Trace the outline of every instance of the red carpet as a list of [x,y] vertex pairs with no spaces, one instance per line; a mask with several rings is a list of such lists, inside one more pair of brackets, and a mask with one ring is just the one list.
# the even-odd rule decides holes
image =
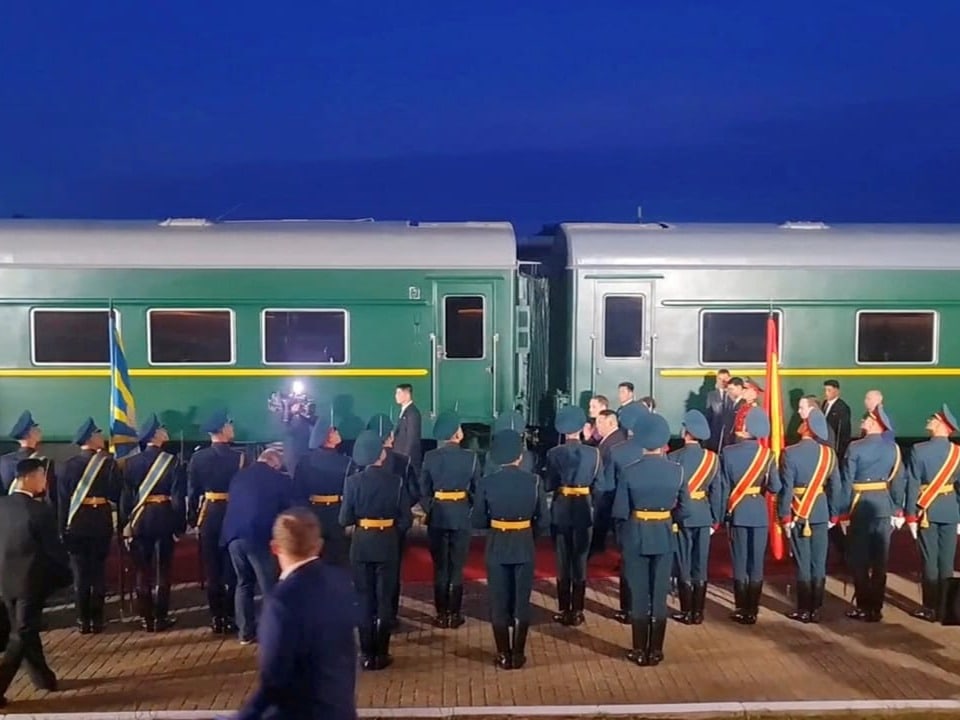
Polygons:
[[[402,583],[432,582],[432,563],[424,536],[409,538],[404,558]],[[894,533],[890,561],[890,572],[903,575],[911,575],[919,571],[919,551],[906,529]],[[174,563],[174,584],[198,582],[201,568],[196,540],[191,536],[178,543]],[[725,533],[721,529],[713,536],[709,572],[711,579],[721,581],[731,579],[731,567],[729,547]],[[542,538],[537,543],[536,576],[541,579],[555,577],[555,557],[550,538]],[[591,579],[617,576],[618,554],[612,548],[605,553],[591,558],[588,571]],[[484,558],[484,537],[475,537],[472,542],[465,575],[468,580],[482,580],[486,578]],[[768,555],[766,574],[772,577],[792,576],[793,572],[792,558],[786,557],[778,562]],[[117,561],[119,556],[115,549],[111,556],[108,575],[114,590],[118,586]],[[840,555],[831,547],[829,558],[829,568],[831,575],[843,572]],[[132,582],[132,571],[128,568],[126,572],[125,586],[130,589]]]

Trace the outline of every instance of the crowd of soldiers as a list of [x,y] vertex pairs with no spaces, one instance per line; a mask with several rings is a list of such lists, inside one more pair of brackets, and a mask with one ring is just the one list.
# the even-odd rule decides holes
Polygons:
[[[750,626],[758,619],[770,522],[767,497],[775,498],[777,519],[797,567],[797,607],[788,617],[803,623],[821,621],[830,530],[840,528],[856,593],[848,617],[873,623],[881,620],[891,533],[907,524],[924,557],[922,608],[915,615],[932,622],[939,618],[960,532],[960,447],[949,440],[959,424],[947,405],[932,413],[926,427],[932,439],[915,446],[905,464],[879,391],[867,393],[859,440],[843,443],[843,427],[827,426],[835,402],[801,402],[799,440],[776,457],[767,444],[771,422],[760,406],[761,387],[725,374],[706,411],[688,410],[679,429],[682,446],[670,452],[671,430],[652,399],[633,400],[630,383],[623,383],[618,411],[601,395],[590,400],[590,418],[579,406],[562,407],[554,422],[561,442],[547,452],[542,465],[524,443],[524,418],[515,412],[497,418],[486,458],[466,448],[459,416],[442,412],[432,427],[438,446],[421,457],[420,418],[408,384],[395,389],[400,412],[395,429],[387,415],[375,416],[355,440],[350,457],[341,452],[342,437],[330,421],[316,420],[308,451],[290,471],[299,501],[315,510],[323,529],[325,561],[351,567],[362,610],[360,637],[364,669],[379,670],[391,664],[390,638],[397,622],[403,552],[415,505],[423,510],[434,567],[434,626],[450,630],[463,626],[463,582],[472,531],[486,530],[486,570],[497,667],[514,670],[524,665],[538,534],[552,536],[557,557],[557,624],[582,625],[589,555],[602,549],[611,526],[621,555],[619,621],[632,627],[628,660],[645,667],[663,661],[671,577],[677,579],[680,609],[672,618],[693,625],[703,623],[711,537],[725,525],[733,560],[734,621]],[[236,581],[220,535],[233,477],[244,465],[244,455],[232,447],[233,425],[226,410],[218,410],[202,426],[212,445],[193,454],[186,468],[164,448],[170,437],[155,415],[140,430],[141,452],[118,466],[92,418],[84,421],[73,440],[80,449],[56,477],[49,462],[50,494],[73,567],[79,632],[100,633],[104,625],[105,564],[116,525],[136,568],[136,596],[143,629],[152,632],[170,628],[170,569],[175,541],[191,526],[198,530],[213,633],[237,633],[232,599]],[[25,457],[39,457],[40,428],[26,411],[10,433],[22,446],[0,462],[5,489],[17,490],[9,470]]]

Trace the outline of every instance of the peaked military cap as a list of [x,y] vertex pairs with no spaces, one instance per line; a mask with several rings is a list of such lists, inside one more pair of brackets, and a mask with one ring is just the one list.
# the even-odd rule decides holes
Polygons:
[[520,458],[523,453],[522,439],[519,433],[513,430],[506,429],[495,433],[491,441],[490,458],[492,462],[498,465],[508,465]]
[[214,434],[218,433],[228,424],[232,422],[227,410],[223,407],[214,411],[207,419],[201,427],[201,431],[210,434]]
[[829,431],[826,419],[821,410],[814,408],[810,411],[806,421],[808,428],[815,438],[823,442],[827,442],[829,438]]
[[884,409],[882,405],[878,405],[870,415],[880,424],[882,431],[888,431],[892,433],[894,430],[893,424],[890,418]]
[[764,389],[755,381],[749,378],[744,381],[744,386],[752,389],[759,393],[764,393]]
[[704,415],[695,408],[686,412],[682,421],[682,425],[685,430],[697,440],[708,440],[711,435],[709,424]]
[[163,427],[156,414],[151,414],[147,421],[141,425],[138,435],[139,442],[144,443],[149,441],[159,429]]
[[451,439],[456,433],[460,426],[460,418],[455,412],[442,412],[437,418],[435,422],[433,431],[434,437],[437,442],[443,442]]
[[762,409],[754,407],[748,412],[745,421],[745,429],[748,434],[757,439],[763,439],[768,437],[770,433],[770,420]]
[[637,421],[634,428],[634,439],[646,450],[657,450],[663,448],[670,440],[670,430],[667,421],[659,414],[649,413]]
[[383,413],[379,413],[370,418],[366,428],[376,433],[380,438],[382,443],[394,429],[393,423],[388,415]]
[[38,426],[29,410],[25,410],[17,419],[10,432],[10,437],[15,440],[21,440],[28,434],[31,429]]
[[76,432],[73,439],[73,443],[81,446],[87,443],[94,434],[101,432],[92,418],[88,417],[80,426]]
[[942,406],[940,414],[940,419],[947,425],[951,432],[951,434],[960,429],[956,418],[950,410],[945,402]]
[[365,430],[359,434],[354,443],[352,455],[354,462],[361,466],[368,466],[376,462],[379,458],[383,448],[383,442],[381,436],[374,430]]
[[586,415],[581,407],[573,405],[562,407],[558,412],[555,421],[555,427],[558,433],[565,435],[575,433],[581,431],[586,421]]
[[493,432],[496,433],[505,430],[511,430],[518,433],[522,433],[526,427],[526,423],[522,414],[518,411],[514,411],[509,413],[505,413],[496,418],[493,427]]
[[636,402],[631,402],[620,409],[618,415],[620,423],[623,427],[631,432],[634,432],[634,427],[638,420],[651,413],[643,404]]
[[313,450],[323,446],[327,439],[330,430],[332,426],[329,419],[325,417],[317,417],[316,421],[311,431],[308,446],[309,450]]

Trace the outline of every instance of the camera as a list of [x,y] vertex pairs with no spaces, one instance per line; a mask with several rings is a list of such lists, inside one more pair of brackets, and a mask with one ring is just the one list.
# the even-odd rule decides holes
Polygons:
[[316,402],[304,392],[303,382],[296,381],[291,384],[290,391],[284,393],[276,391],[272,393],[268,399],[268,411],[280,414],[280,419],[283,424],[288,424],[295,418],[299,418],[311,424],[316,420]]

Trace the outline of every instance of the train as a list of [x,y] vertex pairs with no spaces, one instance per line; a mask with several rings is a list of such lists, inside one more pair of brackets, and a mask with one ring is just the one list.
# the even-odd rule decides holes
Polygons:
[[0,322],[7,340],[0,345],[0,430],[5,431],[28,408],[43,428],[45,445],[68,446],[76,428],[88,415],[106,429],[109,399],[109,312],[115,311],[140,418],[155,411],[174,439],[190,445],[206,440],[199,428],[206,414],[219,406],[230,409],[239,443],[272,443],[284,429],[276,398],[304,397],[350,440],[378,413],[395,419],[394,386],[409,383],[424,418],[423,436],[429,444],[435,415],[453,409],[480,444],[497,416],[519,410],[534,436],[547,443],[556,409],[604,393],[616,407],[617,385],[632,381],[637,397],[650,395],[675,431],[686,409],[703,408],[718,369],[761,380],[764,372],[766,323],[771,312],[777,321],[787,424],[800,395],[821,392],[823,381],[835,378],[855,413],[866,390],[879,388],[901,439],[921,438],[927,416],[944,402],[957,403],[960,344],[960,225],[898,224],[564,223],[548,226],[535,238],[536,258],[508,222],[422,222],[287,220],[217,222],[177,218],[160,221],[62,220],[0,220]]

